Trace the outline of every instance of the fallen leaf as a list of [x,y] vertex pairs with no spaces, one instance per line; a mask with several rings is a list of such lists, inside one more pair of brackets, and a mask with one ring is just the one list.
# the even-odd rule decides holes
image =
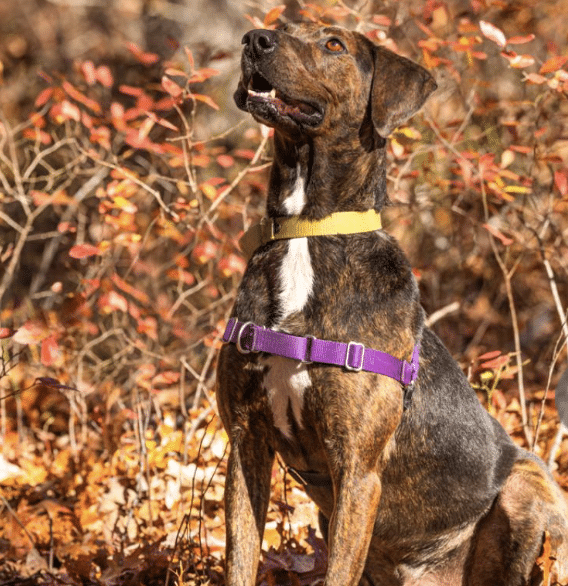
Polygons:
[[490,40],[496,43],[499,47],[504,48],[507,43],[507,41],[503,31],[494,25],[486,21],[481,20],[479,23],[480,28],[483,35]]

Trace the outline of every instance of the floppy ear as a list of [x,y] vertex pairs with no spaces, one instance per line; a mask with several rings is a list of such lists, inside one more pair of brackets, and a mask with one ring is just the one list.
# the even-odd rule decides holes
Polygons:
[[381,137],[385,138],[398,126],[417,112],[431,93],[436,89],[437,85],[429,72],[419,65],[380,46],[374,46],[374,73],[370,98],[371,118],[376,130]]

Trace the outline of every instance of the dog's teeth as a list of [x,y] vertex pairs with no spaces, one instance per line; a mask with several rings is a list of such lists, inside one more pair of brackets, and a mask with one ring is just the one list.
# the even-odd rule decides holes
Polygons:
[[274,89],[269,92],[267,91],[256,91],[252,89],[248,88],[248,94],[254,96],[258,96],[266,98],[270,97],[274,98],[276,94],[276,90]]

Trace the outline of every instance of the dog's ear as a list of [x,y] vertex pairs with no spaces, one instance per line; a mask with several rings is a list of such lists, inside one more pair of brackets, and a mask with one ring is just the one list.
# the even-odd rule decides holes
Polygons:
[[370,98],[371,118],[376,130],[381,137],[385,138],[398,126],[417,112],[431,93],[436,89],[437,85],[429,72],[419,65],[380,46],[374,46],[374,74]]

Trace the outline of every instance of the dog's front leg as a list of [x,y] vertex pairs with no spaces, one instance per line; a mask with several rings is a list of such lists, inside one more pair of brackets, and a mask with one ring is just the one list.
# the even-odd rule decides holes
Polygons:
[[371,538],[381,493],[381,485],[379,477],[375,471],[364,471],[354,467],[344,472],[336,483],[336,502],[329,529],[329,553],[328,568],[326,578],[326,586],[355,586],[359,581],[363,572]]
[[330,519],[328,535],[328,547],[329,553],[326,586],[357,586],[364,571],[382,494],[382,471],[393,445],[391,441],[402,416],[402,404],[399,384],[392,379],[381,379],[378,386],[374,379],[367,380],[359,375],[360,388],[372,389],[371,401],[361,401],[362,392],[357,396],[352,393],[346,396],[342,406],[341,417],[329,418],[325,445],[334,489],[333,509]]
[[253,586],[255,583],[266,516],[269,501],[271,472],[274,456],[265,439],[256,437],[249,431],[232,439],[227,472],[225,492],[225,509],[227,533],[226,570],[226,582],[228,586]]

